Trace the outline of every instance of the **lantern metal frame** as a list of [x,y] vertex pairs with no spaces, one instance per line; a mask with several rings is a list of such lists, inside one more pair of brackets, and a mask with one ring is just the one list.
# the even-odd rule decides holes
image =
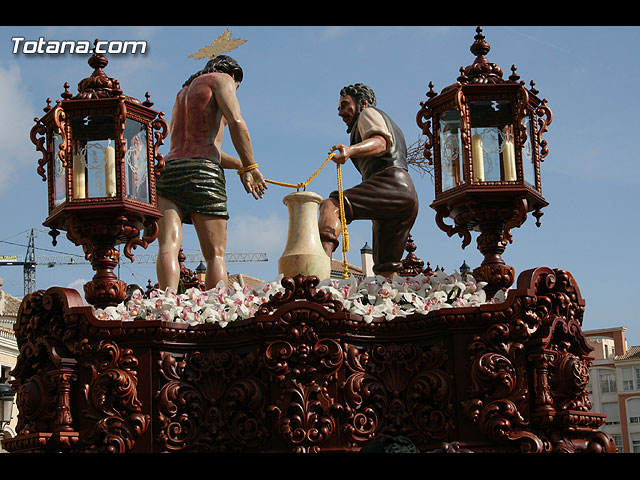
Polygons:
[[[117,245],[124,244],[123,253],[134,262],[132,250],[138,246],[146,247],[158,236],[158,221],[162,215],[157,208],[156,177],[164,166],[163,156],[157,152],[168,133],[168,126],[163,117],[164,113],[153,110],[148,92],[144,102],[123,94],[118,81],[107,76],[103,70],[108,61],[102,54],[95,54],[87,61],[94,70],[93,74],[79,82],[77,95],[70,94],[68,82],[64,86],[63,98],[52,107],[48,98],[43,118],[36,118],[31,133],[31,140],[42,155],[38,162],[37,172],[48,185],[48,217],[42,224],[49,228],[54,246],[60,230],[66,230],[68,239],[77,245],[81,245],[96,274],[84,287],[86,300],[97,307],[116,305],[126,298],[126,284],[117,278],[113,271],[119,260]],[[74,141],[79,139],[73,124],[75,118],[96,118],[96,116],[111,116],[113,120],[113,141],[115,172],[115,192],[96,196],[78,195],[74,183],[74,167],[73,150]],[[130,121],[137,122],[145,133],[144,146],[146,157],[142,164],[146,169],[146,194],[143,199],[133,198],[127,187],[127,173],[125,128]],[[56,170],[60,170],[59,174],[56,180]]]
[[[512,74],[505,80],[501,68],[485,59],[490,48],[479,26],[470,50],[477,57],[471,66],[461,68],[457,81],[437,94],[430,82],[427,101],[420,102],[421,107],[415,119],[425,136],[424,156],[434,167],[435,198],[431,206],[436,212],[436,225],[450,237],[457,233],[462,239],[463,250],[471,241],[471,231],[479,231],[478,248],[485,257],[482,265],[473,271],[477,279],[488,282],[487,291],[492,293],[513,283],[515,272],[501,259],[507,243],[513,242],[511,230],[522,225],[531,211],[536,218],[539,227],[543,208],[549,205],[542,194],[540,164],[548,154],[547,142],[542,138],[553,118],[546,99],[540,99],[532,81],[529,89],[516,73],[516,66],[511,66]],[[479,180],[474,174],[474,155],[472,143],[472,129],[476,127],[472,119],[473,102],[509,103],[511,111],[506,113],[504,125],[511,127],[515,168],[515,179],[507,179],[501,174],[499,180]],[[446,112],[457,111],[460,125],[458,158],[462,167],[454,178],[456,184],[449,188],[443,186],[443,160],[441,150],[443,144],[441,120]],[[524,150],[528,146],[534,175],[525,177]],[[454,220],[453,226],[446,223],[447,217]]]

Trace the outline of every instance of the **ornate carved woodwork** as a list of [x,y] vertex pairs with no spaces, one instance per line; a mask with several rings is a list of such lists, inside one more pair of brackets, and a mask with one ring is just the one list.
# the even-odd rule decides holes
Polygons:
[[423,452],[615,452],[614,440],[599,429],[606,416],[592,412],[587,390],[590,350],[581,331],[584,303],[576,282],[567,271],[539,268],[522,273],[504,303],[442,310],[393,320],[376,319],[368,324],[327,293],[317,290],[317,277],[284,277],[284,292],[273,295],[253,318],[222,326],[211,324],[193,326],[165,321],[106,321],[97,319],[75,290],[53,288],[26,296],[22,303],[15,328],[20,353],[12,387],[18,392],[18,436],[3,441],[4,449],[19,452],[355,452],[377,441],[401,438]]
[[414,252],[416,251],[417,247],[409,233],[405,248],[407,252],[406,258],[402,259],[403,270],[399,272],[399,275],[408,277],[417,275],[421,273],[425,273],[424,261],[416,256]]

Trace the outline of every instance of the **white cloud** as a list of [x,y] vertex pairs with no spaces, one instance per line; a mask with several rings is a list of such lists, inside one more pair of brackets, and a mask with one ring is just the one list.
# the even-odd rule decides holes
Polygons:
[[284,249],[286,243],[288,231],[288,219],[272,214],[267,217],[260,217],[249,215],[234,215],[230,220],[228,226],[227,247],[227,251],[235,253],[248,252],[262,252],[279,255]]
[[84,285],[90,280],[86,279],[76,279],[68,285],[67,286],[66,288],[72,289],[78,291],[78,292],[81,296],[84,303],[86,303],[86,301],[84,297]]
[[0,103],[3,109],[3,117],[10,120],[3,122],[3,126],[0,130],[0,143],[3,147],[3,151],[0,157],[0,193],[15,176],[17,170],[22,167],[33,164],[37,154],[34,147],[29,138],[29,133],[34,124],[35,111],[31,106],[31,98],[27,91],[23,88],[20,69],[15,64],[7,68],[0,65]]

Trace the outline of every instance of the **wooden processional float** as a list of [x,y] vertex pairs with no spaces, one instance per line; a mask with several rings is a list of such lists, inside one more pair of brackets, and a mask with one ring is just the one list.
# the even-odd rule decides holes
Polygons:
[[[488,453],[616,452],[613,437],[599,428],[606,422],[605,414],[593,412],[589,396],[589,369],[594,359],[582,328],[585,303],[574,277],[565,270],[539,267],[521,272],[512,289],[510,276],[503,302],[446,308],[392,319],[376,317],[366,321],[327,291],[316,289],[320,280],[329,276],[331,259],[321,249],[317,223],[319,195],[299,190],[283,199],[290,211],[288,241],[279,263],[283,292],[271,294],[252,317],[227,323],[196,324],[159,318],[126,320],[97,318],[95,304],[87,305],[76,290],[58,287],[33,292],[23,298],[14,328],[19,354],[11,383],[18,407],[16,436],[2,439],[2,448],[13,453],[360,452],[395,441],[423,453],[466,452]],[[496,217],[495,211],[513,212],[512,192],[526,191],[534,201],[539,190],[539,160],[535,152],[533,186],[526,186],[522,152],[527,139],[546,151],[546,144],[537,141],[549,122],[534,130],[549,109],[521,85],[515,72],[507,79],[485,58],[489,48],[479,30],[477,37],[477,59],[443,95],[430,91],[417,120],[433,148],[437,182],[452,170],[438,153],[454,127],[464,132],[451,138],[463,143],[457,165],[464,167],[448,189],[437,183],[437,222],[450,236],[456,232],[468,240],[474,225]],[[116,259],[102,258],[117,251],[100,233],[114,230],[104,219],[104,228],[83,214],[97,210],[124,212],[108,216],[126,222],[114,242],[147,245],[151,236],[136,241],[136,236],[155,221],[154,194],[147,203],[127,198],[125,161],[118,161],[118,195],[97,201],[72,197],[73,164],[56,152],[71,155],[71,143],[85,140],[81,132],[66,127],[64,112],[94,113],[96,128],[88,132],[99,142],[105,127],[116,140],[116,159],[123,159],[131,123],[145,142],[151,194],[156,193],[152,173],[162,165],[156,151],[167,126],[144,106],[122,95],[119,85],[103,75],[104,59],[95,57],[96,71],[90,82],[107,82],[110,98],[71,98],[70,92],[35,125],[31,135],[43,156],[39,171],[49,171],[51,228],[76,230],[78,242],[94,236],[96,267],[110,272]],[[497,115],[513,124],[527,111],[529,134],[516,124],[516,181],[477,182],[473,175],[473,151],[467,133],[477,120],[485,130],[492,84],[507,91],[516,115]],[[98,275],[93,290],[120,302],[120,284]],[[508,237],[496,247],[488,240],[479,243],[487,258],[499,259]],[[57,160],[66,174],[64,192],[53,189]],[[479,273],[497,271],[502,278],[506,269],[499,261],[487,262]],[[524,219],[527,208],[543,205],[518,202],[515,207]],[[114,119],[105,124],[104,105],[111,107]],[[520,217],[507,220],[506,231],[521,224]],[[62,216],[83,221],[82,225],[61,221]],[[455,216],[455,227],[448,227],[443,219]],[[451,128],[440,131],[441,117]]]

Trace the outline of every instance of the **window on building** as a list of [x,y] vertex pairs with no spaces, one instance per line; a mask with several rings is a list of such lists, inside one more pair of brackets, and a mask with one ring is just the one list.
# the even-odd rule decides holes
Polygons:
[[613,358],[615,355],[615,349],[613,345],[610,345],[606,343],[604,343],[604,349],[605,357],[606,359]]
[[635,397],[637,398],[632,398],[627,400],[627,404],[626,406],[629,419],[629,423],[634,424],[640,424],[640,397]]
[[615,356],[615,352],[614,341],[611,339],[602,339],[602,341],[604,352],[604,358],[607,359],[613,358]]
[[631,437],[631,452],[634,453],[640,453],[640,434],[636,433],[632,433],[630,437]]
[[600,389],[601,393],[607,393],[616,392],[616,383],[615,372],[609,373],[600,373]]
[[13,369],[9,366],[3,365],[1,366],[0,367],[0,383],[7,383],[10,379],[10,377],[9,372]]
[[605,424],[608,425],[620,425],[620,414],[619,407],[617,402],[602,403],[602,413],[606,414],[607,418]]
[[622,452],[623,451],[622,436],[619,434],[611,434],[612,438],[613,438],[617,448],[618,452]]
[[640,367],[626,367],[621,369],[621,373],[623,384],[623,391],[636,390],[640,390]]
[[633,372],[633,368],[627,367],[621,369],[622,381],[622,387],[624,391],[635,390],[635,385]]

